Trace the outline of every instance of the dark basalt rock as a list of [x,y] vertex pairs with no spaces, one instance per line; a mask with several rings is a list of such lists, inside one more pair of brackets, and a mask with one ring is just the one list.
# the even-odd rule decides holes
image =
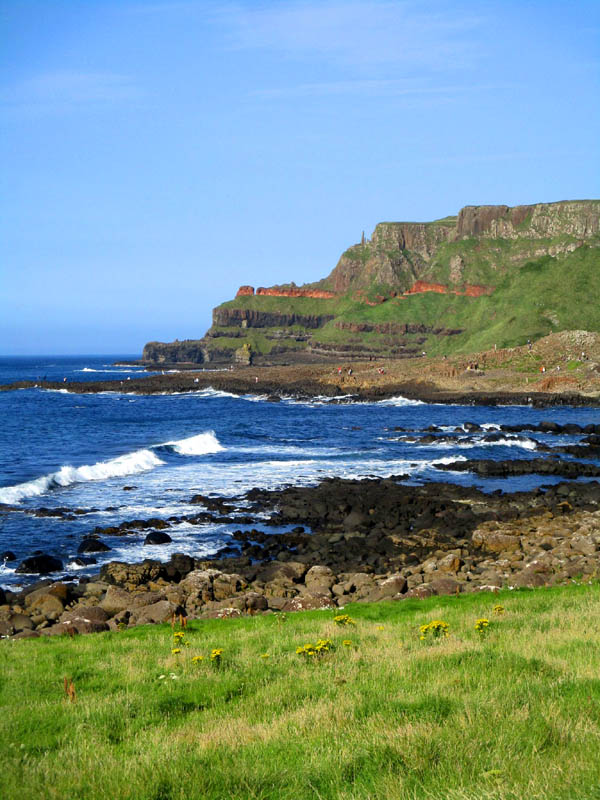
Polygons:
[[454,471],[470,471],[486,477],[505,477],[517,475],[539,474],[544,475],[552,475],[570,478],[585,477],[600,477],[600,466],[592,464],[570,461],[537,458],[529,460],[499,461],[489,460],[474,460],[462,462],[457,461],[445,464],[436,464],[436,469]]
[[41,553],[23,560],[16,569],[16,573],[23,574],[46,574],[64,569],[62,561],[50,555]]
[[111,548],[99,539],[92,537],[84,539],[79,546],[77,552],[80,554],[99,552],[107,552],[111,550]]
[[4,551],[1,555],[0,558],[4,563],[11,562],[15,560],[16,560],[16,556],[13,551],[7,550],[8,551]]
[[90,557],[83,558],[79,556],[78,557],[71,559],[69,563],[81,567],[97,564],[97,559]]
[[172,538],[167,534],[163,532],[159,531],[152,531],[145,536],[144,545],[159,545],[166,544],[172,542]]

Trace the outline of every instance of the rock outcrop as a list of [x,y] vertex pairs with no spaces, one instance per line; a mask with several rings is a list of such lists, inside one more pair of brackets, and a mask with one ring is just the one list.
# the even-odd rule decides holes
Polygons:
[[[362,334],[370,330],[378,332],[377,322],[361,331],[337,324],[364,322],[365,304],[378,314],[378,307],[390,302],[395,310],[382,316],[393,325],[423,325],[441,330],[455,330],[460,315],[431,327],[428,308],[413,301],[415,295],[448,295],[476,300],[492,294],[499,285],[506,290],[506,277],[517,277],[523,268],[530,267],[529,283],[535,283],[537,264],[543,258],[565,258],[580,249],[593,248],[596,255],[600,250],[600,200],[532,204],[523,206],[465,206],[458,215],[427,223],[405,222],[381,222],[375,227],[372,237],[346,249],[327,279],[299,287],[293,283],[268,287],[240,286],[235,299],[213,310],[213,324],[203,339],[169,343],[150,342],[144,348],[143,361],[148,364],[200,364],[211,361],[234,363],[244,339],[250,344],[256,363],[277,363],[277,359],[337,358],[350,353],[377,357],[421,354],[423,342],[408,341],[408,326],[396,341],[396,332],[388,330],[388,341],[352,341],[339,335],[331,336],[316,333],[333,321],[337,330]],[[524,316],[531,316],[531,335],[537,337],[562,328],[559,312],[539,304]],[[556,294],[561,293],[562,279],[555,276]],[[580,323],[589,327],[589,314],[582,313]],[[481,329],[485,315],[472,315]],[[282,299],[274,308],[273,298]],[[439,335],[429,330],[426,337]]]

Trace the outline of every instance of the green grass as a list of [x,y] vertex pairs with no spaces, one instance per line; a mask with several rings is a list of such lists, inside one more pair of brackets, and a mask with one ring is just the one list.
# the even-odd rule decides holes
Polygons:
[[[592,585],[347,606],[357,625],[337,629],[331,611],[291,614],[283,621],[275,616],[191,622],[182,655],[171,655],[172,631],[168,625],[74,638],[0,642],[2,724],[0,790],[1,797],[157,800],[200,798],[347,799],[540,800],[600,797],[600,713],[600,586]],[[332,638],[337,650],[313,662],[295,654],[296,646],[321,638]],[[419,624],[441,618],[450,625],[449,637],[430,644],[419,641]],[[190,662],[193,655],[207,655],[214,646],[224,648],[222,668]],[[480,640],[473,623],[481,615],[493,620],[489,636]],[[73,678],[78,697],[73,704],[64,697],[63,677]],[[492,616],[496,602],[506,607],[504,616]],[[353,640],[351,649],[341,645],[343,639]]]

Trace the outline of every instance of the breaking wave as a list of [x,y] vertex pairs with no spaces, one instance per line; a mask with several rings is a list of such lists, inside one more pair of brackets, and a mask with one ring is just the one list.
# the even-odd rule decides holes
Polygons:
[[99,481],[114,477],[121,477],[146,471],[164,463],[151,449],[140,450],[112,459],[78,467],[64,466],[57,471],[30,481],[0,489],[0,502],[8,504],[18,503],[28,497],[39,496],[54,488],[66,487],[76,483],[91,481]]
[[132,475],[150,470],[165,463],[154,451],[167,450],[185,456],[203,455],[225,451],[212,430],[186,438],[163,443],[129,453],[110,460],[98,462],[92,465],[84,465],[79,467],[63,466],[57,471],[17,485],[0,488],[0,503],[16,504],[29,497],[39,496],[53,489],[67,487],[76,483],[105,480],[111,478]]
[[202,455],[220,452],[226,449],[220,443],[215,435],[214,431],[209,431],[179,440],[164,443],[161,447],[165,447],[181,455]]

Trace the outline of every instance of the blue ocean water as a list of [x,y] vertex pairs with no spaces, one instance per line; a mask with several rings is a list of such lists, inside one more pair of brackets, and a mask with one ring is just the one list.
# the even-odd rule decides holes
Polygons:
[[[593,408],[466,407],[422,404],[399,397],[375,403],[332,404],[322,399],[301,402],[288,398],[274,405],[259,395],[239,397],[210,389],[175,395],[148,396],[127,394],[126,379],[140,374],[140,367],[113,367],[114,362],[128,356],[0,359],[0,384],[23,379],[67,380],[65,390],[28,389],[0,393],[0,501],[19,510],[0,512],[0,551],[13,550],[18,560],[0,567],[0,584],[9,585],[24,580],[12,571],[18,562],[38,549],[58,556],[71,571],[80,540],[97,526],[117,525],[127,520],[198,513],[199,507],[188,503],[193,494],[237,496],[254,487],[275,488],[295,484],[314,484],[326,476],[360,477],[405,474],[414,482],[434,480],[476,485],[488,491],[523,489],[552,482],[548,477],[530,476],[507,480],[485,480],[467,473],[440,471],[435,464],[460,458],[534,458],[538,442],[577,443],[579,436],[552,436],[527,432],[490,443],[482,432],[472,435],[456,428],[470,420],[493,432],[499,424],[535,423],[550,419],[557,422],[600,423],[600,410]],[[184,521],[168,529],[174,542],[160,547],[143,546],[145,532],[103,539],[113,550],[99,555],[94,568],[79,568],[79,574],[97,570],[102,563],[115,559],[138,561],[148,557],[167,560],[173,551],[208,556],[230,541],[231,532],[241,525],[193,525]],[[119,392],[79,395],[68,391],[68,382],[85,379],[123,379]],[[396,427],[422,432],[432,424],[442,427],[453,441],[426,445],[408,442]],[[33,516],[30,512],[41,507],[83,510],[73,519]]]

